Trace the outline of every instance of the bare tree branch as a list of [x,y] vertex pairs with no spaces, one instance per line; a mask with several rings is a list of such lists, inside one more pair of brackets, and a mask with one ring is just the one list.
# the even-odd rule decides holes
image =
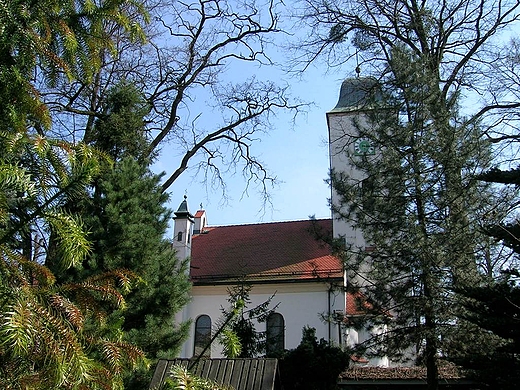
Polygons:
[[[147,118],[150,143],[148,154],[154,156],[173,145],[180,145],[183,150],[168,154],[180,156],[178,164],[168,175],[162,187],[166,191],[194,160],[201,168],[220,175],[219,166],[233,167],[242,166],[247,188],[249,181],[261,182],[273,179],[264,166],[252,155],[255,138],[248,135],[270,131],[270,117],[277,111],[293,111],[296,115],[302,106],[289,100],[287,87],[236,73],[227,78],[225,73],[242,65],[273,66],[268,52],[275,34],[279,33],[279,7],[284,5],[276,0],[237,1],[207,0],[172,1],[160,0],[147,0],[152,20],[147,31],[149,40],[146,46],[130,42],[121,35],[117,56],[107,53],[106,60],[94,83],[79,82],[70,87],[62,85],[46,90],[45,98],[54,111],[61,113],[54,129],[64,134],[72,128],[75,139],[82,139],[88,142],[91,129],[98,117],[103,114],[105,94],[110,87],[121,80],[132,81],[143,91],[151,109]],[[201,107],[196,99],[202,93],[212,104]],[[231,153],[224,155],[224,148],[230,147]],[[210,127],[204,122],[211,115]],[[230,78],[234,81],[226,86]]]

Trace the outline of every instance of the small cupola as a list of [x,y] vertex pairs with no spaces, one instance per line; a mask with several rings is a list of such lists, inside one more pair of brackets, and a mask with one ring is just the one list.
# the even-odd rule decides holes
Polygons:
[[187,197],[185,194],[184,199],[175,213],[174,211],[175,216],[173,217],[174,221],[173,246],[177,251],[180,260],[183,260],[187,258],[191,255],[191,241],[193,232],[194,220],[194,216],[189,211],[187,201]]
[[200,234],[204,233],[204,231],[207,225],[207,219],[206,212],[203,208],[201,203],[200,208],[196,213],[194,219],[194,229],[193,234]]

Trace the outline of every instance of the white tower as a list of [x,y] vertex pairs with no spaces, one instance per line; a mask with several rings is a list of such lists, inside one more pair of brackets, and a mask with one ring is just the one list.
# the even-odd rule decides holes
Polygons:
[[193,233],[194,217],[188,210],[187,197],[185,194],[184,199],[175,213],[174,222],[173,245],[177,252],[178,259],[182,261],[191,256],[191,242]]
[[[356,156],[376,154],[370,141],[361,134],[370,129],[370,125],[367,112],[374,107],[369,103],[380,98],[380,92],[377,81],[373,78],[358,78],[345,79],[342,84],[339,99],[335,108],[326,114],[329,134],[330,169],[339,172],[343,172],[354,180],[359,180],[360,187],[364,178],[362,173],[353,166],[351,162]],[[345,237],[347,245],[361,246],[365,245],[361,233],[354,228],[351,222],[339,219],[334,210],[332,216],[334,237]],[[333,205],[339,206],[339,196],[333,188],[331,198]]]
[[[361,189],[365,178],[364,174],[352,164],[353,160],[372,156],[377,159],[376,151],[369,137],[372,127],[368,113],[378,107],[373,103],[381,100],[381,92],[377,80],[373,78],[358,78],[346,79],[342,84],[339,99],[335,108],[326,114],[329,133],[330,163],[331,170],[345,173]],[[333,223],[333,233],[335,238],[344,237],[348,246],[369,250],[360,230],[356,229],[352,220],[339,219],[337,213],[333,211],[332,215]],[[345,340],[350,345],[360,343],[371,337],[373,333],[384,331],[384,327],[377,327],[370,331],[355,329],[346,329]],[[369,365],[382,366],[389,366],[387,357],[370,359]],[[335,190],[331,189],[331,197],[332,205],[340,207],[340,199]],[[357,280],[358,284],[363,284],[364,277]],[[353,274],[349,276],[358,279]]]

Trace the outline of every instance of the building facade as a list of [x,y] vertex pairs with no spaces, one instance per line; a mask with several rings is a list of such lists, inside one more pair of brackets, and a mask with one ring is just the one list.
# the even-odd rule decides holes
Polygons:
[[[266,332],[267,336],[277,335],[277,349],[294,349],[300,344],[303,326],[316,328],[316,336],[339,346],[346,346],[361,342],[369,336],[365,331],[348,328],[347,318],[360,313],[356,304],[357,298],[347,293],[347,275],[340,259],[333,255],[331,248],[326,242],[332,237],[345,239],[347,245],[366,246],[362,236],[349,221],[340,220],[333,210],[331,219],[298,221],[229,226],[209,226],[205,210],[198,210],[193,216],[189,211],[186,198],[175,213],[174,244],[180,258],[190,258],[190,278],[192,282],[192,301],[178,317],[179,321],[191,319],[192,324],[189,337],[183,346],[180,357],[189,358],[201,353],[215,331],[223,310],[228,306],[229,289],[241,283],[250,285],[251,308],[271,299],[273,313],[265,322],[257,324],[257,330]],[[327,113],[331,169],[348,173],[351,177],[359,177],[360,184],[364,178],[349,164],[346,154],[373,154],[370,143],[360,135],[360,127],[370,127],[366,115],[368,97],[374,93],[374,79],[347,79],[341,86],[339,102],[334,109]],[[210,349],[203,353],[207,356],[222,357],[223,351],[221,346],[213,342]],[[377,366],[388,366],[387,358],[379,358],[366,363]],[[337,194],[332,190],[331,199],[333,204],[339,204]]]
[[[192,301],[184,310],[180,319],[193,321],[189,339],[184,344],[181,357],[191,357],[201,352],[202,345],[215,330],[217,324],[222,317],[222,309],[228,307],[229,289],[245,283],[251,288],[249,309],[269,300],[273,314],[266,322],[256,324],[259,331],[279,334],[278,349],[294,349],[300,344],[303,326],[315,327],[318,338],[323,338],[339,345],[342,341],[341,323],[345,310],[345,284],[343,268],[340,260],[332,255],[327,244],[317,238],[317,234],[331,234],[332,220],[300,221],[212,227],[205,226],[191,238],[190,278],[192,282]],[[206,211],[198,210],[193,221],[186,215],[182,218],[176,217],[175,223],[195,226],[200,218],[206,218]],[[210,357],[222,357],[222,347],[216,343],[212,344]],[[181,236],[176,236],[182,240],[175,242],[181,248],[184,244]],[[184,207],[185,200],[179,209]]]

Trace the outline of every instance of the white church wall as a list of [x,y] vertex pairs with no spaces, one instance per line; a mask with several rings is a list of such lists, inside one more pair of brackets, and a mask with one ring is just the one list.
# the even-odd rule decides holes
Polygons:
[[[348,112],[327,113],[329,132],[329,145],[330,165],[331,169],[337,172],[343,172],[349,176],[352,180],[358,180],[360,186],[364,178],[361,172],[352,166],[351,161],[355,151],[355,141],[357,140],[359,127],[368,127],[366,117],[358,112],[354,111]],[[335,237],[345,236],[348,244],[356,246],[363,246],[365,245],[361,232],[355,229],[349,221],[339,220],[333,211],[333,229]],[[339,206],[339,197],[335,190],[332,188],[331,198],[334,205]]]
[[[365,175],[352,164],[352,160],[363,154],[364,158],[377,158],[375,151],[370,149],[360,150],[360,143],[363,139],[360,134],[370,134],[371,124],[368,119],[367,112],[370,108],[366,103],[362,95],[369,91],[376,92],[371,87],[375,87],[374,80],[365,79],[345,80],[341,90],[338,104],[333,110],[327,113],[327,118],[329,134],[329,154],[331,170],[344,173],[354,182],[358,182],[360,191]],[[346,245],[364,251],[369,246],[364,239],[362,232],[354,227],[354,221],[339,219],[333,210],[332,216],[334,237],[344,237]],[[378,334],[384,333],[385,327],[369,329],[360,329],[346,328],[344,337],[346,345],[352,347],[356,344],[360,344]],[[371,358],[368,364],[372,366],[379,366],[388,367],[389,362],[387,357]],[[347,269],[348,277],[359,285],[363,285],[366,279],[364,275],[350,274]],[[340,204],[340,198],[334,189],[331,189],[331,201],[337,208]],[[368,262],[359,270],[361,274],[366,273],[369,266]],[[346,284],[350,281],[346,280]]]
[[[340,343],[340,329],[338,324],[333,324],[324,320],[323,315],[327,315],[330,306],[330,312],[344,312],[345,304],[345,297],[342,291],[329,292],[328,284],[312,282],[313,283],[286,283],[263,285],[253,285],[250,294],[251,303],[248,307],[253,307],[264,302],[274,294],[271,303],[271,308],[278,305],[275,311],[283,316],[285,323],[285,349],[294,349],[300,344],[303,326],[308,326],[316,329],[316,335],[318,339],[323,338],[337,344]],[[193,320],[188,340],[184,344],[181,357],[193,357],[195,321],[197,317],[203,314],[210,316],[214,333],[218,322],[222,315],[221,308],[229,306],[226,286],[194,286],[192,293],[192,300],[185,315]],[[215,342],[212,346],[211,357],[222,357],[222,347]],[[257,324],[257,330],[265,331],[265,323]]]

